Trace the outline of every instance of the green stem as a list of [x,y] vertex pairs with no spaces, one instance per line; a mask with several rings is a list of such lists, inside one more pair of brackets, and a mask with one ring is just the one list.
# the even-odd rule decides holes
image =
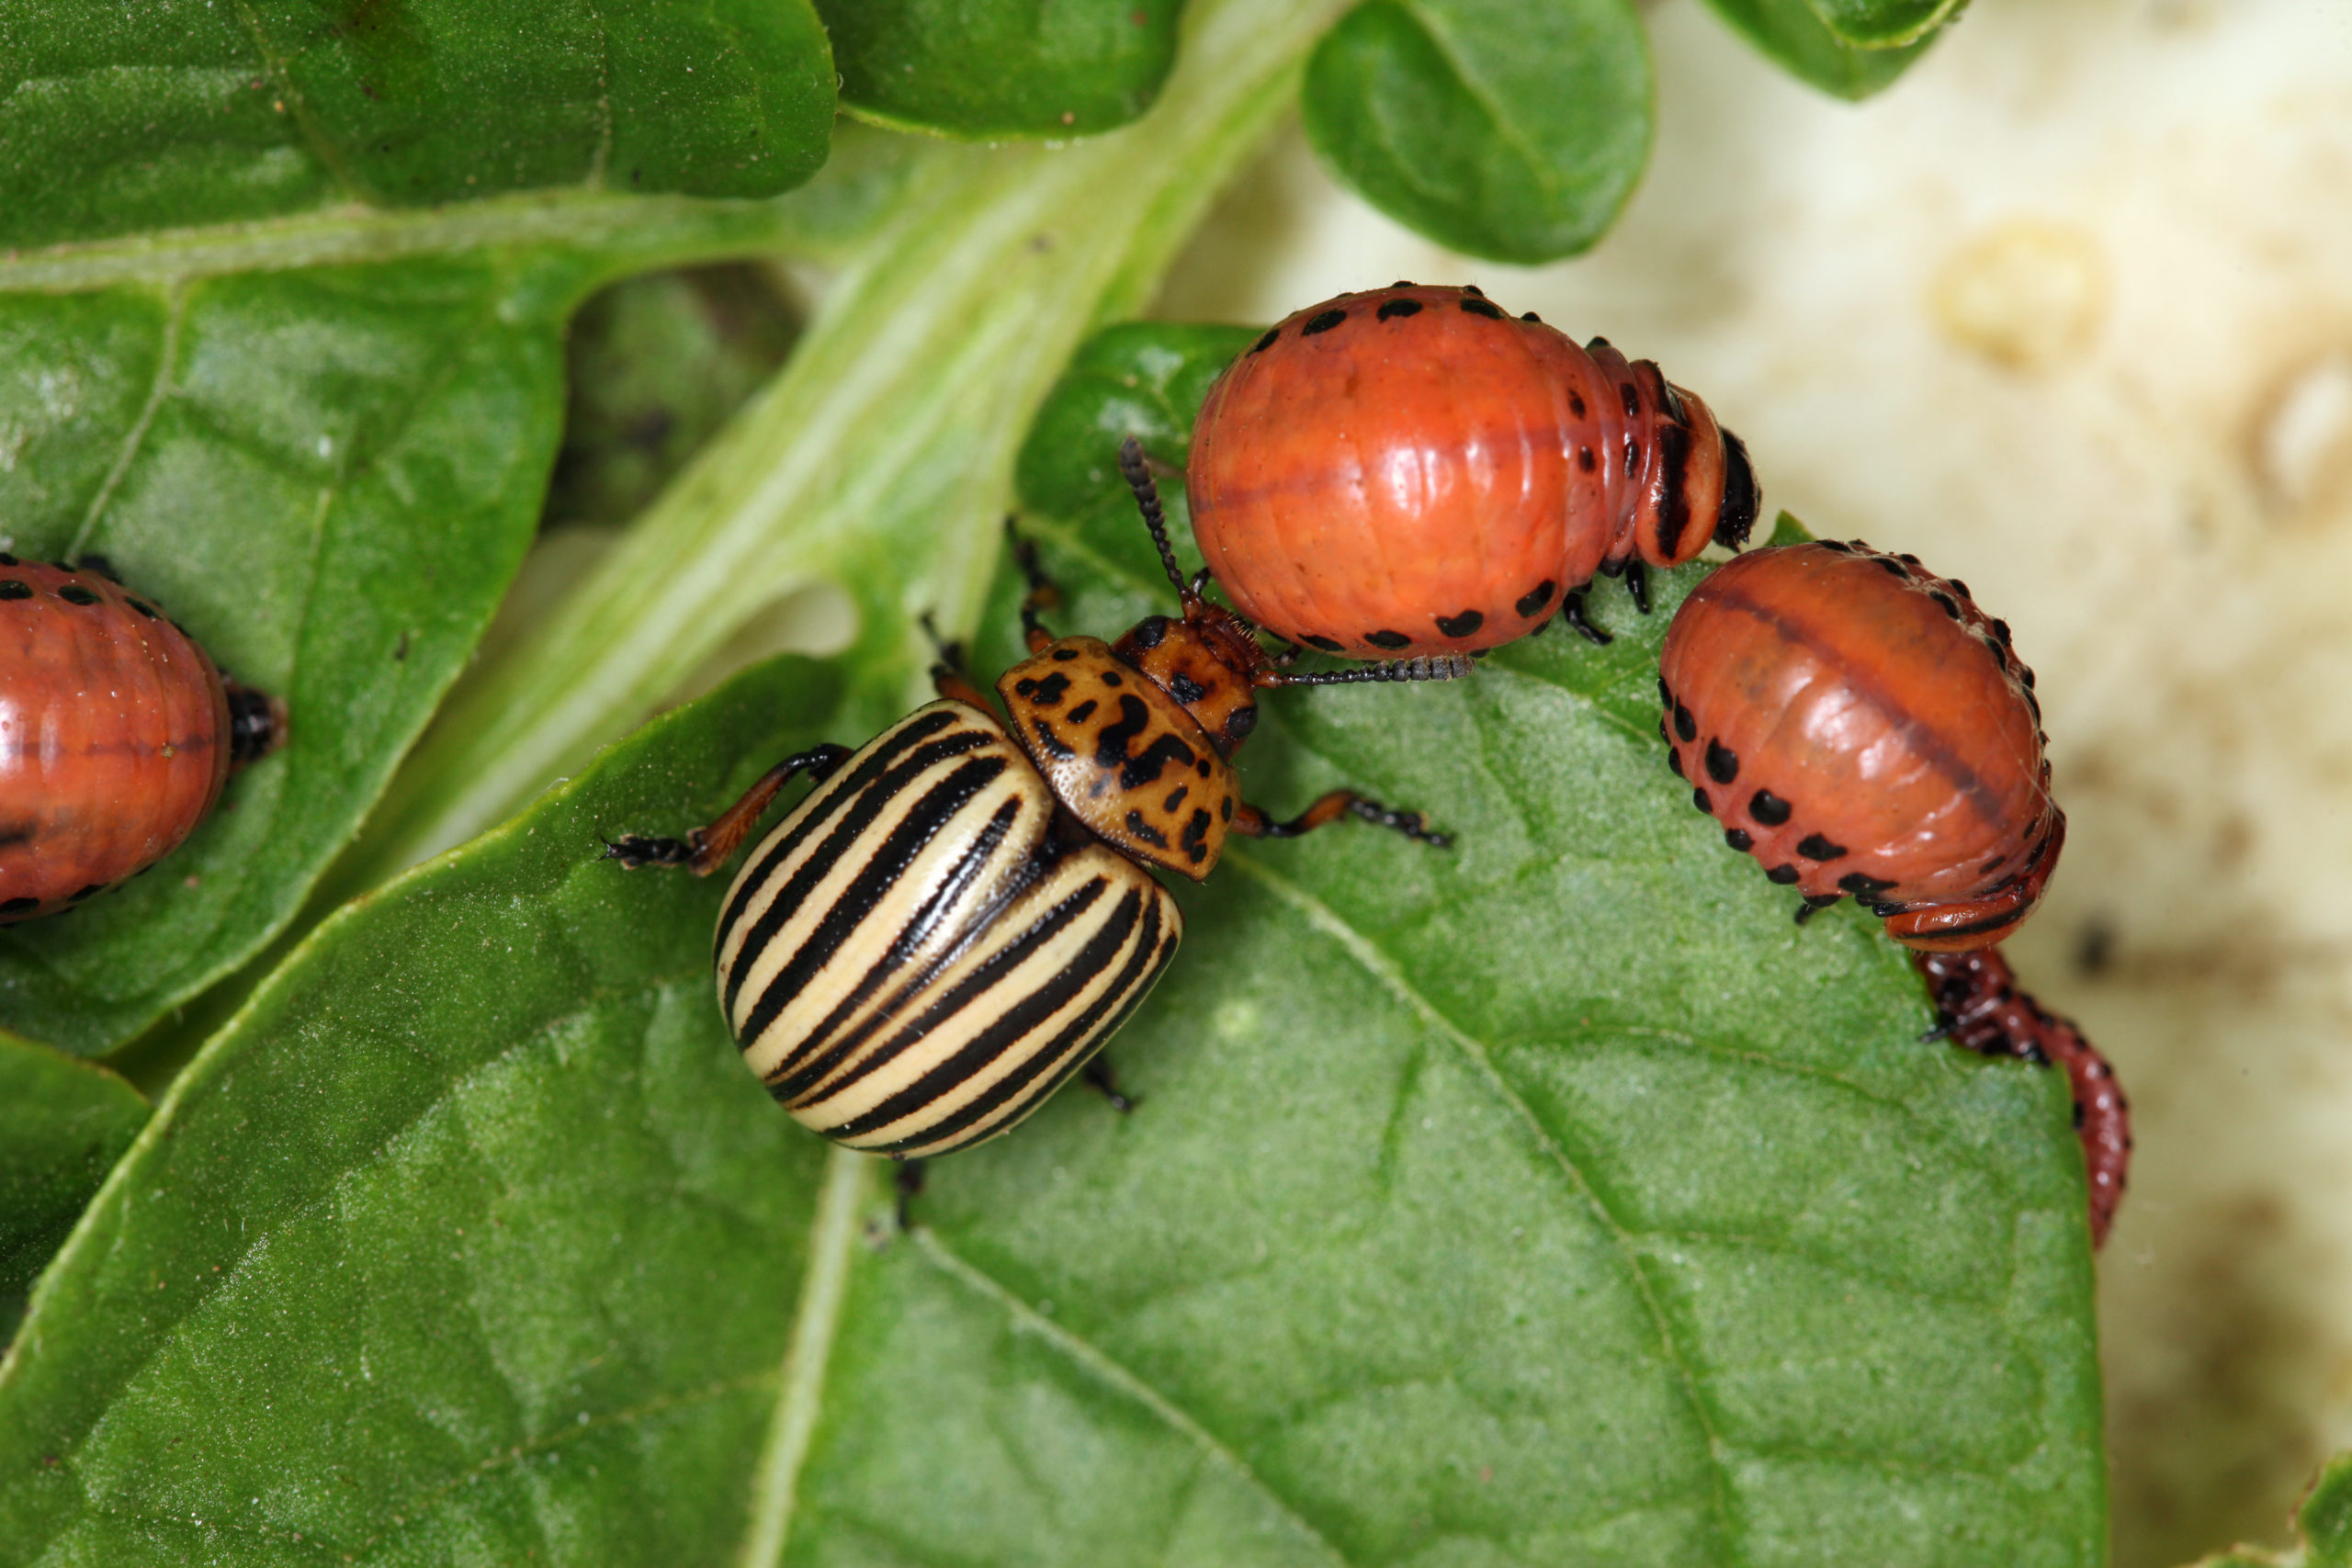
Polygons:
[[781,592],[854,567],[860,604],[901,622],[932,606],[951,625],[969,621],[1008,496],[1016,446],[1052,380],[1090,326],[1141,308],[1164,266],[1223,182],[1293,100],[1301,61],[1345,0],[1193,0],[1183,52],[1158,106],[1133,128],[1066,147],[973,148],[943,143],[927,152],[888,220],[851,255],[786,368],[662,496],[569,602],[459,693],[403,772],[336,883],[354,891],[488,829],[639,720]]

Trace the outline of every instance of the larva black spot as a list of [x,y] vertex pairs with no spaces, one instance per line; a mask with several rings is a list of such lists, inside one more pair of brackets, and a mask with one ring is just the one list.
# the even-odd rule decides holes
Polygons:
[[1735,851],[1745,852],[1752,849],[1754,841],[1752,836],[1743,829],[1735,828],[1725,829],[1724,837],[1727,846]]
[[1777,885],[1786,886],[1795,884],[1800,878],[1801,874],[1793,864],[1783,864],[1768,869],[1766,873],[1768,880]]
[[1657,678],[1656,683],[1662,703],[1669,711],[1675,703],[1672,693],[1661,675]]
[[1396,318],[1408,318],[1420,312],[1423,308],[1421,301],[1410,299],[1399,299],[1386,301],[1376,310],[1376,319],[1382,321]]
[[[1670,771],[1678,777],[1687,777],[1679,752],[1669,745],[1668,761]],[[1661,733],[1664,734],[1664,723],[1662,719],[1661,724]]]
[[1631,477],[1640,466],[1640,447],[1637,442],[1630,435],[1625,438],[1623,445],[1624,455],[1623,470],[1626,476]]
[[[40,898],[28,897],[19,897],[11,898],[0,903],[0,914],[12,914],[38,908],[40,902]],[[16,564],[12,558],[9,564]]]
[[157,618],[159,613],[152,606],[137,598],[130,598],[126,601],[132,609],[145,618],[152,619]]
[[1498,321],[1504,319],[1504,312],[1492,303],[1482,299],[1464,298],[1458,301],[1459,308],[1465,312]]
[[1846,847],[1834,843],[1818,832],[1807,835],[1797,846],[1797,852],[1802,857],[1818,862],[1827,862],[1841,858],[1849,852]]
[[1319,313],[1305,323],[1301,329],[1302,336],[1316,335],[1329,332],[1346,321],[1347,312],[1342,310],[1333,309]]
[[1860,872],[1847,874],[1838,880],[1838,886],[1859,897],[1889,890],[1895,886],[1894,881],[1877,878]]
[[1363,639],[1381,648],[1396,650],[1409,646],[1412,639],[1406,634],[1387,628],[1365,632]]
[[1466,609],[1453,616],[1434,616],[1435,624],[1442,634],[1449,637],[1464,637],[1474,635],[1484,624],[1483,613],[1475,609]]
[[1973,596],[1964,581],[1957,579],[1951,579],[1948,581],[1952,590],[1963,600],[1973,600]]
[[1710,738],[1705,752],[1705,766],[1708,775],[1718,784],[1727,784],[1735,781],[1738,767],[1738,760],[1735,752],[1721,744],[1719,740]]
[[1464,285],[1462,291],[1470,296],[1484,299],[1483,290],[1475,285]]
[[1694,788],[1692,797],[1694,807],[1702,813],[1713,814],[1711,798],[1703,788]]
[[84,886],[69,896],[68,902],[79,903],[105,890],[106,884],[91,884]]
[[1631,382],[1620,384],[1621,401],[1625,414],[1629,418],[1637,416],[1639,410],[1639,401],[1636,389]]
[[0,550],[0,567],[13,567],[20,564],[18,558],[11,553]]
[[21,580],[9,579],[0,581],[0,601],[10,601],[28,599],[33,596],[33,590]]
[[1898,553],[1895,558],[1911,567],[1918,567],[1921,563],[1917,556],[1907,553]]
[[1939,591],[1931,592],[1930,597],[1945,613],[1949,618],[1956,620],[1961,619],[1961,613],[1957,603],[1952,596]]
[[1852,547],[1844,542],[1832,540],[1816,541],[1824,547],[1841,554],[1852,554]]
[[1532,616],[1543,610],[1551,603],[1556,592],[1557,584],[1554,580],[1546,580],[1514,602],[1514,609],[1521,616]]
[[1579,470],[1588,473],[1594,471],[1596,465],[1596,459],[1593,451],[1588,446],[1579,448],[1577,457]]
[[1758,789],[1751,798],[1749,805],[1750,815],[1760,824],[1775,828],[1784,825],[1790,818],[1792,811],[1792,804],[1769,791]]
[[78,583],[67,583],[58,590],[58,596],[68,603],[80,606],[96,604],[101,602],[100,595]]
[[1308,634],[1301,639],[1306,643],[1323,651],[1336,654],[1343,651],[1344,645],[1337,639],[1329,637],[1313,634]]
[[1280,336],[1280,328],[1268,330],[1255,344],[1250,352],[1253,355],[1261,353],[1274,344]]
[[1533,311],[1523,312],[1520,319],[1523,322],[1541,324],[1541,319],[1539,314]]
[[1579,394],[1572,390],[1568,397],[1572,416],[1581,420],[1587,416],[1587,408]]
[[2006,621],[1995,618],[1990,624],[1994,637],[2004,649],[2011,647],[2011,629]]
[[1876,565],[1900,580],[1908,580],[1909,572],[1897,561],[1889,558],[1880,556],[1871,558]]
[[1695,741],[1698,733],[1694,717],[1685,705],[1679,702],[1674,706],[1674,720],[1676,734],[1685,742]]

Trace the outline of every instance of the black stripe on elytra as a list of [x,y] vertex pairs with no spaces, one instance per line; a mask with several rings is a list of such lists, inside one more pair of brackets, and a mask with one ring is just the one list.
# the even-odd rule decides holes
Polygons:
[[[828,964],[899,882],[913,861],[960,816],[975,796],[1006,773],[1011,760],[999,756],[968,758],[931,786],[879,843],[867,852],[848,885],[838,892],[814,928],[772,978],[743,1021],[740,1040],[754,1040],[794,998]],[[768,944],[792,914],[780,899],[763,913],[739,951],[738,962],[729,977],[728,1012],[731,1019],[741,977]]]
[[[995,862],[1004,841],[1022,813],[1023,799],[1017,797],[1005,802],[974,837],[970,846],[913,912],[883,953],[828,1016],[807,1032],[778,1066],[786,1066],[824,1047],[829,1039],[923,946],[937,935],[941,922]],[[781,1083],[771,1080],[772,1090],[779,1096],[799,1093],[809,1068],[800,1068]],[[826,1052],[829,1061],[839,1061],[840,1052]],[[814,1071],[830,1070],[828,1066],[820,1064]]]
[[[1048,829],[1048,835],[1007,871],[984,906],[968,911],[955,940],[908,976],[859,1023],[827,1048],[823,1060],[794,1067],[806,1047],[780,1062],[768,1079],[772,1094],[788,1108],[797,1110],[813,1099],[829,1099],[876,1066],[896,1058],[946,1017],[933,993],[940,976],[998,934],[998,923],[1032,894],[1079,845]],[[897,1032],[852,1077],[814,1096],[813,1088],[867,1045],[873,1038]],[[926,1008],[910,1027],[905,1014],[917,1006]],[[995,961],[993,955],[981,959],[982,969]],[[790,1067],[790,1074],[780,1080],[774,1075]],[[1049,929],[1036,940],[1049,938]]]
[[763,860],[759,878],[745,878],[742,897],[734,901],[719,929],[722,947],[727,935],[741,928],[744,933],[723,995],[722,1009],[731,1020],[745,973],[772,939],[846,855],[856,850],[899,795],[956,758],[989,744],[994,739],[985,731],[971,728],[918,747],[899,763],[872,778],[854,797],[845,795],[827,831],[748,926],[742,924],[751,899],[770,887],[785,857],[813,834],[816,822],[797,825],[786,842]]
[[1142,924],[1134,950],[1114,983],[1049,1041],[1031,1047],[1018,1066],[953,1114],[927,1126],[919,1139],[897,1141],[931,1143],[995,1120],[994,1113],[1075,1047],[1102,1034],[1105,1016],[1114,1013],[1161,957],[1159,901],[1148,888],[1130,888],[1072,964],[922,1079],[833,1137],[854,1136],[888,1123],[946,1094],[1022,1042],[1095,980]]
[[[827,778],[801,805],[808,814],[759,860],[756,870],[748,870],[718,920],[714,946],[721,946],[775,868],[797,851],[797,847],[903,754],[959,720],[953,711],[941,710],[910,721],[897,733],[873,743],[854,772]],[[966,735],[985,736],[984,730],[965,730]]]
[[[826,1136],[842,1140],[888,1123],[946,1093],[1037,1025],[1094,978],[1117,942],[1097,956],[1096,949],[1104,940],[1100,931],[1082,946],[1080,954],[1028,994],[991,1009],[990,1021],[952,1055],[846,1126],[827,1128]],[[948,1020],[1016,972],[1023,962],[1087,914],[1113,886],[1108,877],[1097,874],[1067,896],[1015,940],[993,953],[897,1032],[825,1095],[831,1100],[878,1071],[918,1044]],[[1134,922],[1136,890],[1130,888],[1125,900],[1102,918],[1117,930],[1119,942]]]
[[1155,954],[1147,943],[1139,943],[1126,968],[1130,974],[1139,965],[1148,966],[1139,981],[1133,984],[1114,1012],[1092,1031],[1091,1040],[1082,1039],[1068,1053],[1045,1083],[1033,1089],[1009,1115],[998,1118],[995,1126],[1001,1127],[1019,1122],[1055,1093],[1095,1055],[1102,1045],[1118,1033],[1145,1000],[1174,953],[1178,933],[1171,931],[1163,935]]
[[1662,422],[1656,427],[1655,439],[1663,470],[1657,510],[1657,534],[1661,556],[1672,559],[1690,519],[1685,480],[1690,446],[1690,433],[1684,425]]

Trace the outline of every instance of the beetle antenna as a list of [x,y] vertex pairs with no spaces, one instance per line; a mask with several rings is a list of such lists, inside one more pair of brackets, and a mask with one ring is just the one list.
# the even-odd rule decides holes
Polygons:
[[1121,444],[1118,467],[1131,489],[1163,563],[1169,580],[1188,609],[1201,598],[1196,587],[1188,584],[1177,564],[1167,534],[1163,506],[1138,438],[1130,434]]
[[1476,664],[1471,655],[1453,653],[1361,665],[1347,670],[1298,675],[1280,674],[1270,680],[1261,680],[1259,684],[1283,687],[1339,685],[1359,683],[1451,681],[1471,675]]

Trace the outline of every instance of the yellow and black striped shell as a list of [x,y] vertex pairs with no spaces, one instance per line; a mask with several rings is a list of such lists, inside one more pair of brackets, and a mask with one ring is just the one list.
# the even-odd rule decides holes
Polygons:
[[1101,838],[1136,860],[1201,880],[1214,868],[1238,803],[1236,778],[1230,764],[1177,698],[1145,676],[1097,637],[1064,638],[1007,671],[997,684],[1013,732],[1069,811]]
[[1036,1108],[1127,1019],[1169,964],[1182,934],[1182,918],[1170,894],[1142,867],[1058,820],[1054,790],[995,717],[957,701],[941,699],[917,710],[841,763],[754,849],[729,891],[717,931],[717,975],[722,1010],[751,1068],[804,1126],[851,1147],[912,1157],[942,1154],[1002,1134]]

